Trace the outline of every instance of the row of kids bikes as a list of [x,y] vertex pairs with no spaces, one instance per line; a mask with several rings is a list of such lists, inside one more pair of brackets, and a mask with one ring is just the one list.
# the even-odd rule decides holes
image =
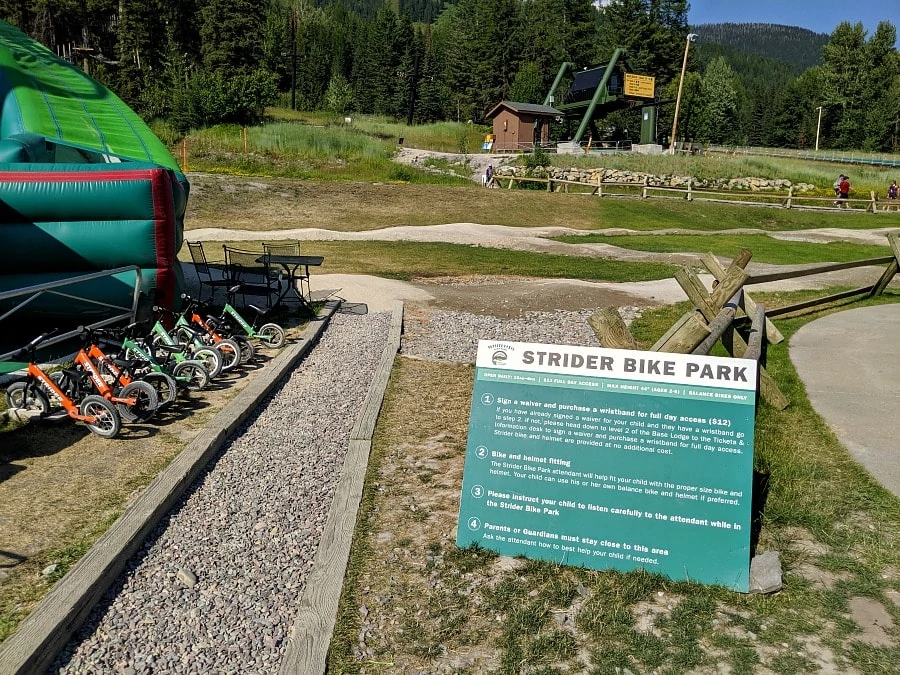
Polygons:
[[[57,332],[43,333],[10,356],[10,360],[27,359],[28,365],[24,378],[9,385],[5,393],[7,408],[36,412],[40,417],[66,416],[84,423],[91,432],[103,438],[113,438],[120,432],[122,423],[145,423],[162,409],[173,404],[181,393],[201,391],[219,376],[254,360],[257,343],[269,348],[282,348],[287,340],[284,329],[276,323],[265,322],[268,311],[249,305],[255,316],[252,322],[246,321],[229,302],[218,315],[207,314],[211,307],[183,294],[183,311],[179,313],[155,306],[156,321],[151,325],[137,322],[119,329],[81,329],[82,344],[71,365],[48,374],[35,362],[35,350]],[[231,297],[241,288],[237,286],[229,291]]]

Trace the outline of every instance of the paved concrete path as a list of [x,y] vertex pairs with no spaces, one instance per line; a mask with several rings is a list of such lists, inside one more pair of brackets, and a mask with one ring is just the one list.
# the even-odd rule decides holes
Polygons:
[[813,407],[822,415],[854,457],[887,489],[900,497],[900,303],[854,309],[833,314],[807,324],[791,338],[790,355],[806,388]]

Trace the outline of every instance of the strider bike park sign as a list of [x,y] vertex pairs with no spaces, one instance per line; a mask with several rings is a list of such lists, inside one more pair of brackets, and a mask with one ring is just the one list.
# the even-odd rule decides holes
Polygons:
[[457,536],[458,547],[477,544],[511,556],[519,555],[598,569],[644,569],[676,579],[688,579],[747,592],[749,583],[751,501],[757,364],[749,360],[527,343],[484,341],[479,342]]

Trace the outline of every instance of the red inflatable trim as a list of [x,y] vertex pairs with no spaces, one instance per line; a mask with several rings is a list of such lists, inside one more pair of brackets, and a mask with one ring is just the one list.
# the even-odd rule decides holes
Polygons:
[[151,173],[151,182],[154,213],[154,221],[157,267],[157,279],[156,284],[157,294],[156,303],[169,308],[174,308],[176,280],[174,269],[175,260],[174,225],[175,221],[172,188],[170,177],[167,171],[163,169],[153,169]]

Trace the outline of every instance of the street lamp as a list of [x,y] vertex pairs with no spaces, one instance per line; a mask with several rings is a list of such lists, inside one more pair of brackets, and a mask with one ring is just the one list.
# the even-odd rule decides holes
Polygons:
[[816,108],[818,111],[818,118],[816,135],[815,146],[815,150],[818,151],[819,147],[820,130],[821,126],[822,114],[823,105]]
[[687,37],[677,96],[669,151],[669,154],[674,154],[675,150],[676,136],[678,118],[683,85],[687,62],[690,43],[694,41],[699,36],[690,32]]

